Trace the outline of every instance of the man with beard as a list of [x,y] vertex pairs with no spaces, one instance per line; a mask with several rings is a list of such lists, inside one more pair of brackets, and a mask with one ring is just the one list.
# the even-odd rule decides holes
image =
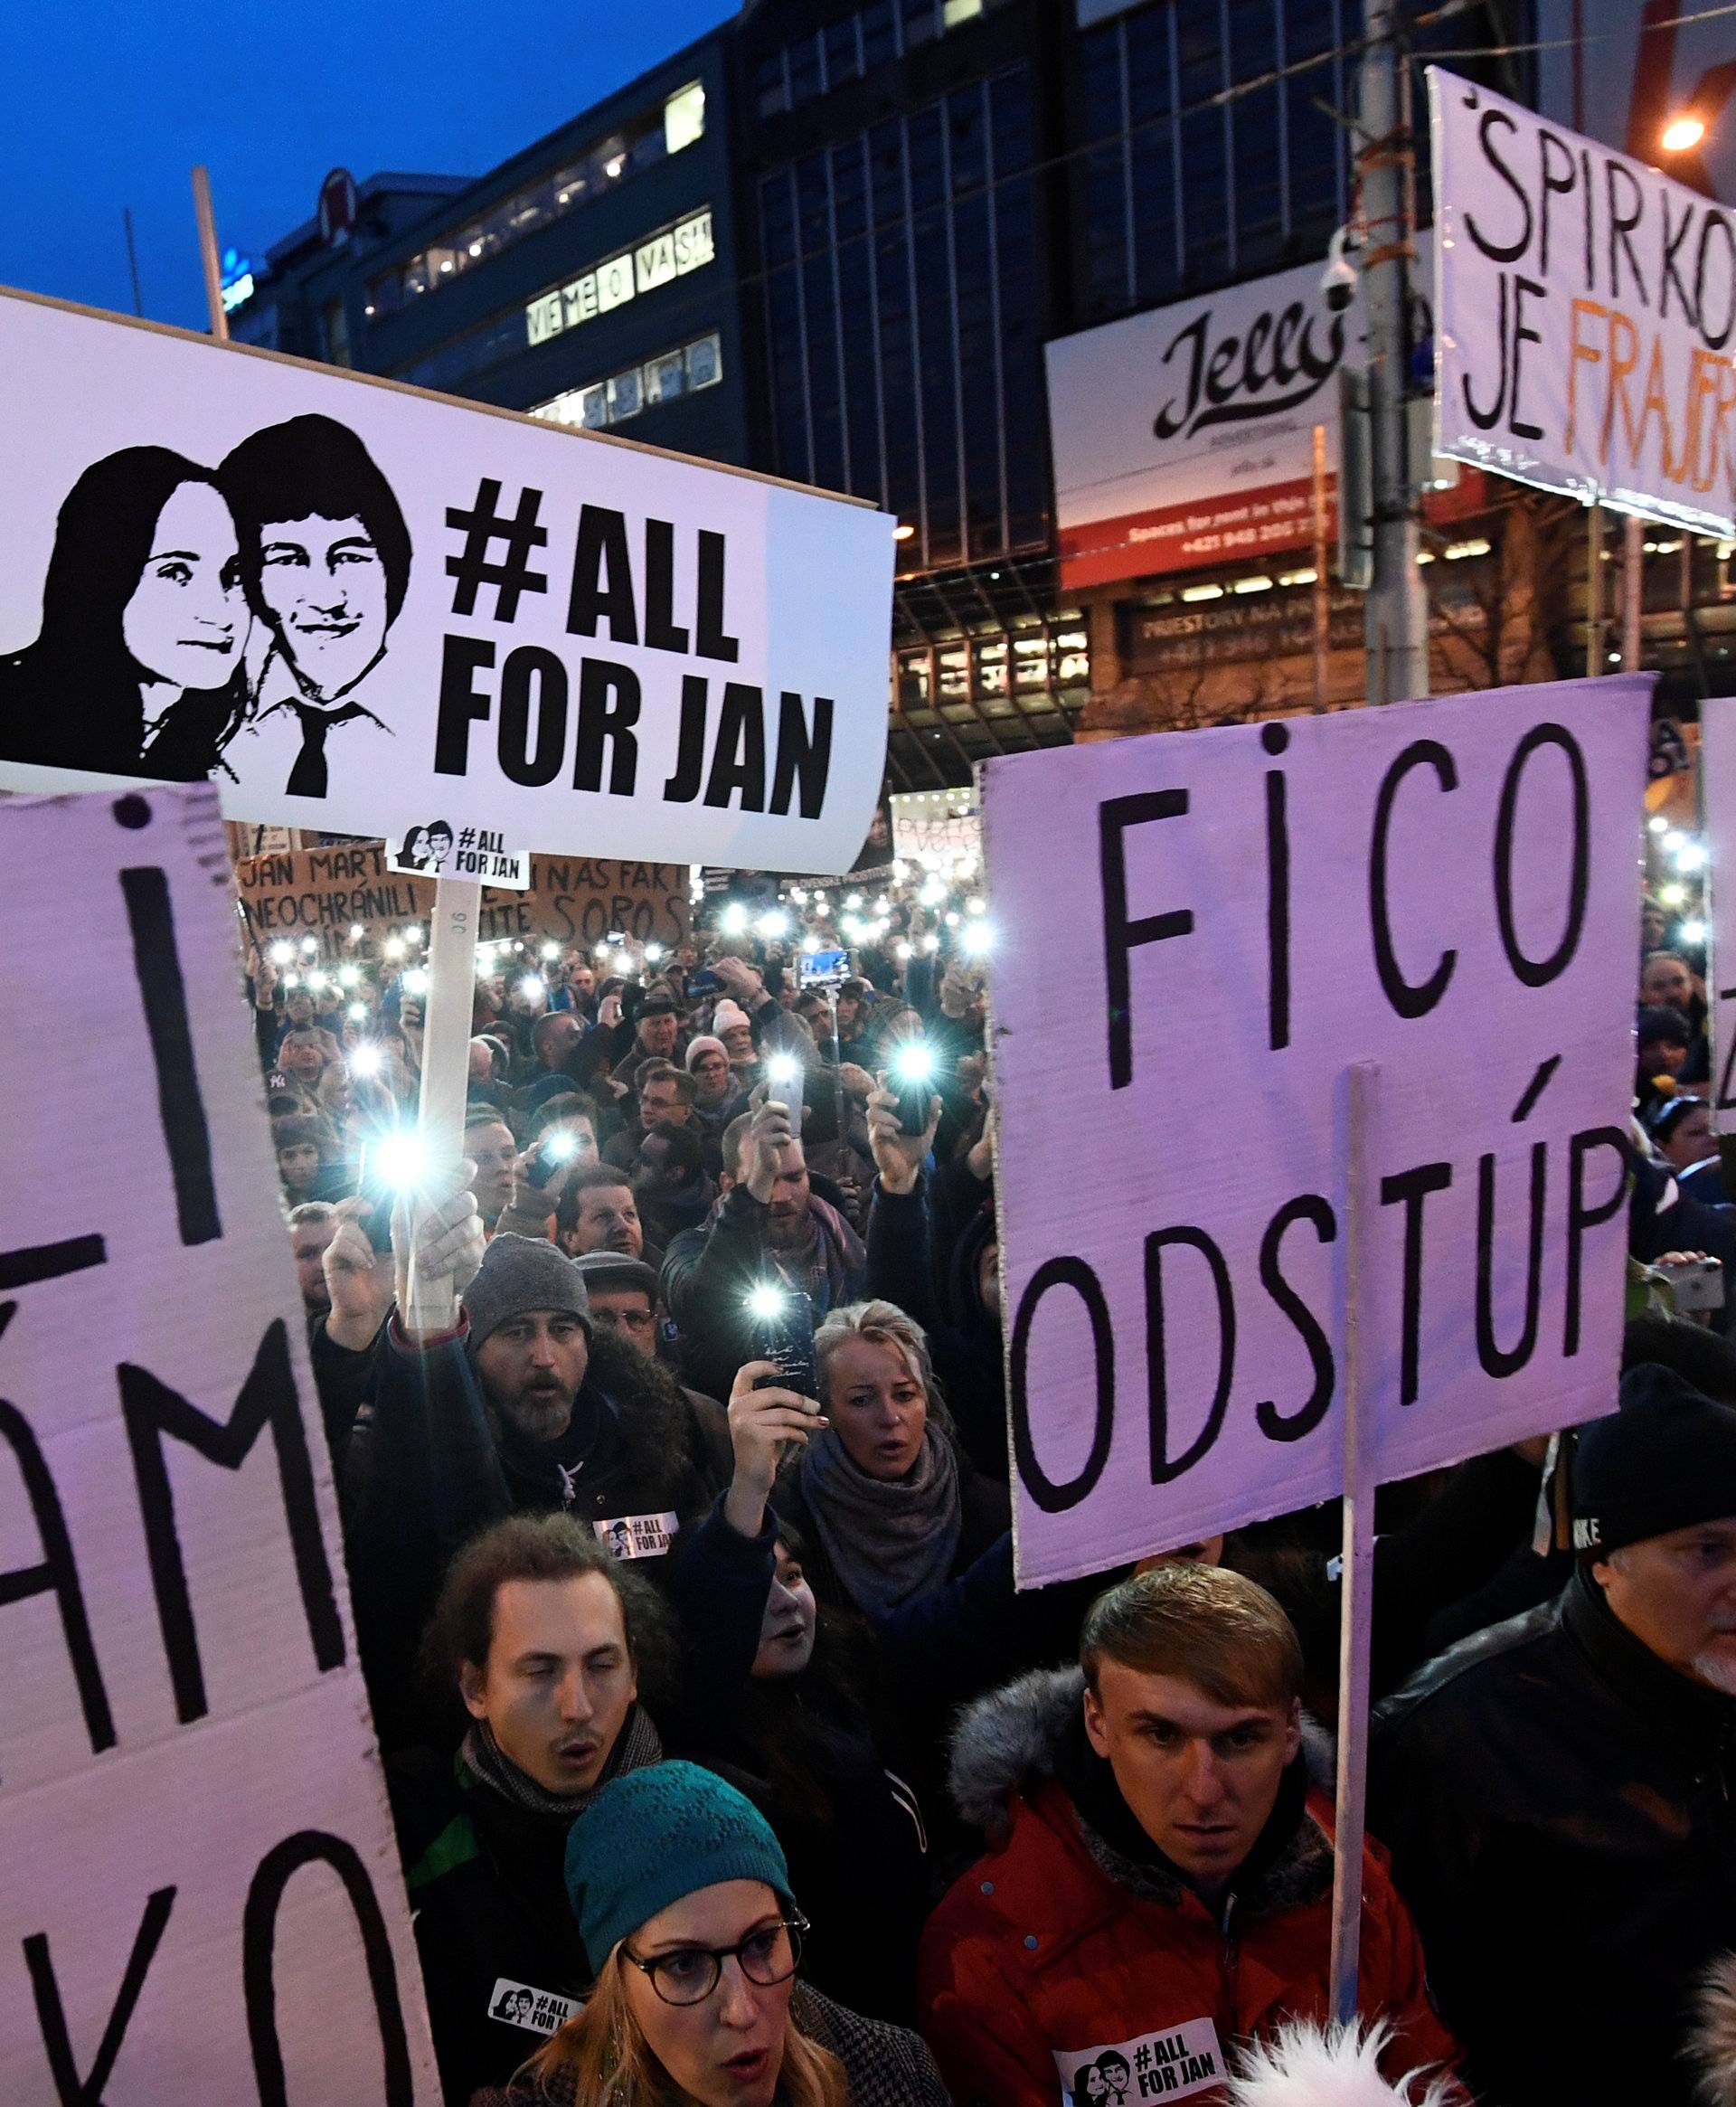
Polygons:
[[1572,1473],[1578,1569],[1557,1601],[1467,1639],[1427,1666],[1375,1714],[1369,1826],[1392,1850],[1394,1875],[1416,1913],[1443,2015],[1466,2046],[1466,2080],[1487,2107],[1564,2107],[1594,2095],[1646,2100],[1648,2107],[1687,2107],[1694,2087],[1683,2055],[1693,1982],[1736,1938],[1736,1408],[1705,1394],[1672,1369],[1644,1362],[1623,1376],[1619,1412],[1580,1431]]
[[723,1136],[722,1197],[705,1224],[677,1235],[669,1246],[664,1268],[664,1297],[682,1337],[686,1379],[706,1394],[728,1395],[736,1370],[757,1355],[750,1299],[754,1290],[772,1280],[807,1299],[816,1326],[830,1309],[861,1299],[865,1290],[865,1251],[839,1209],[812,1192],[801,1139],[794,1129],[789,1105],[769,1097],[753,1112],[738,1119]]
[[[721,1651],[751,1659],[763,1606],[763,1546],[724,1525],[696,1528],[716,1493],[695,1463],[704,1441],[679,1390],[610,1331],[593,1328],[583,1276],[571,1260],[549,1242],[501,1232],[476,1265],[473,1241],[464,1254],[471,1270],[456,1332],[414,1335],[394,1316],[376,1342],[347,1330],[335,1311],[326,1329],[333,1346],[374,1354],[373,1396],[352,1433],[344,1470],[350,1494],[352,1571],[357,1627],[384,1744],[420,1737],[407,1681],[419,1632],[449,1560],[473,1531],[508,1514],[570,1512],[608,1541],[613,1525],[626,1520],[643,1565],[669,1569],[656,1576],[681,1607],[697,1604],[696,1621],[713,1638],[725,1620]],[[474,1201],[467,1192],[434,1215],[436,1233],[481,1237]],[[398,1309],[406,1308],[407,1266],[399,1262]]]

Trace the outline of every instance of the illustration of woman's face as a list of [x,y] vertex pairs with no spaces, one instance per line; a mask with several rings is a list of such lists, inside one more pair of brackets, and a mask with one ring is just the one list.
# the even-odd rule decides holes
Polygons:
[[388,619],[385,564],[361,518],[333,520],[315,514],[297,522],[266,524],[260,530],[260,592],[310,699],[335,704],[368,669],[383,647]]
[[236,534],[226,505],[213,487],[191,480],[175,488],[159,515],[144,570],[122,616],[122,636],[128,653],[148,678],[191,691],[221,688],[237,666],[250,624],[240,583]]

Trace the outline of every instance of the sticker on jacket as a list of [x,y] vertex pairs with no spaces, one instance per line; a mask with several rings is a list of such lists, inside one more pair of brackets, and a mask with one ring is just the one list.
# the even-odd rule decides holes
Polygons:
[[616,1557],[626,1560],[664,1555],[669,1552],[680,1522],[676,1513],[669,1511],[659,1514],[637,1515],[594,1521],[593,1526],[598,1537]]
[[505,1979],[497,1979],[488,1998],[488,2017],[545,2036],[551,2036],[583,2008],[580,2001]]
[[1213,2019],[1203,2017],[1165,2031],[1080,2051],[1053,2053],[1062,2086],[1061,2107],[1135,2107],[1138,2102],[1178,2100],[1222,2084],[1225,2073]]

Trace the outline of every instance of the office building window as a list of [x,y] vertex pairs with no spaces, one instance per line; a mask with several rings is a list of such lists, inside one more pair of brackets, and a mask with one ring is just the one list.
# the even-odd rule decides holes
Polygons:
[[901,561],[937,565],[995,554],[1043,538],[1047,468],[1043,444],[1021,421],[1025,406],[1042,402],[1042,269],[1031,184],[1032,121],[1029,77],[1022,68],[836,141],[827,149],[765,174],[760,185],[771,428],[781,473],[874,499],[915,531],[901,548]]
[[717,384],[722,377],[720,336],[715,332],[601,380],[564,392],[533,408],[530,414],[550,421],[592,430],[628,421],[650,407]]
[[535,296],[529,302],[453,338],[433,351],[396,369],[394,376],[420,385],[448,388],[529,347],[533,348],[709,264],[715,259],[711,208],[706,206],[679,221],[648,233],[630,249],[600,260],[591,270]]
[[1002,0],[871,0],[871,4],[816,33],[806,34],[759,60],[754,74],[759,115],[771,117],[838,87],[980,17]]
[[1148,5],[1126,12],[1082,33],[1080,51],[1080,113],[1086,143],[1077,188],[1083,314],[1095,321],[1179,297],[1190,288],[1278,269],[1318,255],[1346,213],[1348,133],[1330,114],[1344,105],[1343,0],[1200,0],[1196,5]]
[[704,134],[706,117],[703,85],[689,83],[617,131],[596,142],[569,164],[549,173],[369,283],[367,314],[379,317],[392,314],[420,296],[432,292],[554,220],[699,140]]

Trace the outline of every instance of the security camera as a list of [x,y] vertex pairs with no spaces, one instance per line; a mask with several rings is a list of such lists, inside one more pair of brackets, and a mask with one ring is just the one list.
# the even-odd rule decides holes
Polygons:
[[1321,291],[1332,310],[1343,310],[1354,296],[1358,282],[1358,271],[1346,257],[1345,250],[1351,240],[1351,228],[1342,225],[1334,233],[1329,242],[1327,258],[1319,283]]

